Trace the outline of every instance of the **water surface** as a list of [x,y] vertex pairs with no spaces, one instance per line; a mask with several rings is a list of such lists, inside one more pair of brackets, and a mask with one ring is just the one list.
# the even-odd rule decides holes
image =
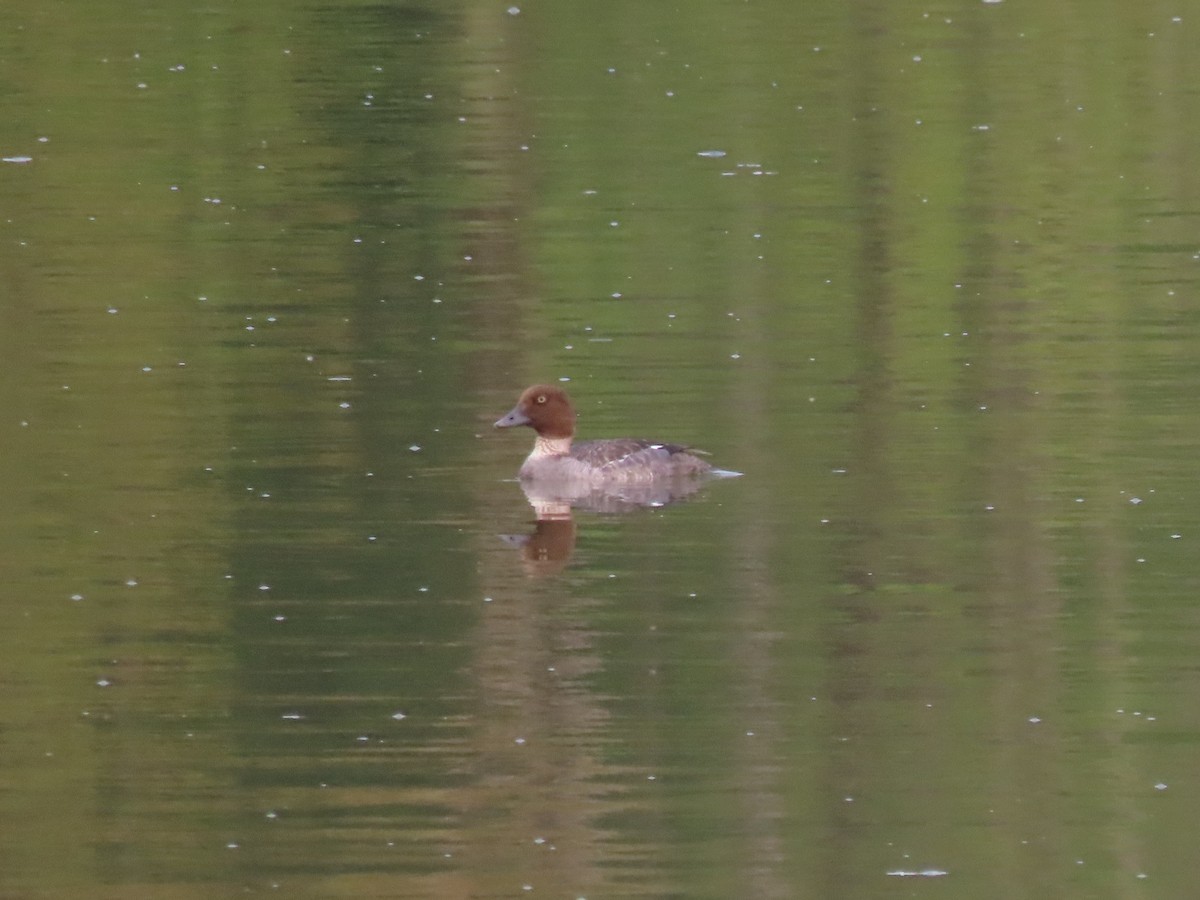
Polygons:
[[[15,4],[0,42],[5,130],[0,136],[0,309],[4,652],[0,657],[0,894],[24,897],[406,897],[1178,897],[1190,889],[1197,804],[1197,457],[1200,77],[1194,9],[1155,2],[1095,13],[1008,0],[957,4],[709,4],[683,11],[650,5],[362,4]],[[576,399],[585,436],[642,436],[702,445],[718,464],[746,473],[670,506],[539,522],[514,477],[530,436],[490,429],[529,382],[561,379]]]

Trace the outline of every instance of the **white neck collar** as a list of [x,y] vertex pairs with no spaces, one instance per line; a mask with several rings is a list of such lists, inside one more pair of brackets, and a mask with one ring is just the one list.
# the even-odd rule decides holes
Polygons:
[[572,441],[572,437],[552,438],[540,436],[536,437],[533,452],[529,455],[531,459],[555,456],[565,456],[569,454]]

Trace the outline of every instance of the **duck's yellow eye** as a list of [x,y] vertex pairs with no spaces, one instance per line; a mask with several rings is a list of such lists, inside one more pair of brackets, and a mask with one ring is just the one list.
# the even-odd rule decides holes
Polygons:
[[544,404],[547,399],[546,395],[542,394],[544,395],[539,395],[536,399],[537,404]]

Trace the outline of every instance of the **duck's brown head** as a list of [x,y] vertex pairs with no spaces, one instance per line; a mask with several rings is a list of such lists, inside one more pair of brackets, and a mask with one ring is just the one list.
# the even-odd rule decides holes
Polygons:
[[506,415],[494,423],[497,428],[528,426],[534,429],[539,436],[547,438],[570,438],[574,436],[575,414],[567,393],[555,385],[539,384],[527,388],[520,397],[516,406]]

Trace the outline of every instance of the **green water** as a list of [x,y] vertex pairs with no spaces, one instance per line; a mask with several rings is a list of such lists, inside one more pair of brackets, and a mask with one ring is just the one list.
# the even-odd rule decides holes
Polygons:
[[[1200,8],[1197,4],[721,2],[516,3],[9,3],[0,35],[0,499],[0,898],[397,897],[1185,897],[1192,888],[1200,789],[1200,565],[1197,484],[1200,378]],[[563,379],[588,437],[641,436],[698,444],[745,477],[715,484],[682,504],[540,524],[513,478],[531,437],[490,428],[529,382]]]

